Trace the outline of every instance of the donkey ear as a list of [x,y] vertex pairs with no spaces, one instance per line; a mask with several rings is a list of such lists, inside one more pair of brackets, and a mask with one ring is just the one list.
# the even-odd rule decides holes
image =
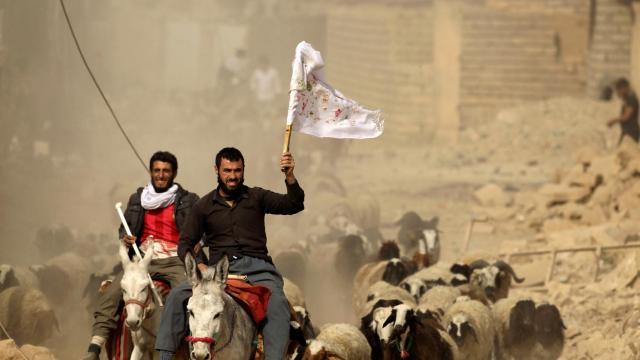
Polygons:
[[142,263],[145,268],[148,268],[152,259],[154,255],[154,251],[153,242],[150,242],[146,252],[142,260]]
[[190,250],[185,255],[184,261],[185,265],[185,269],[186,275],[193,287],[202,280],[202,276],[197,266],[197,263],[194,256]]
[[128,251],[128,247],[122,242],[121,241],[119,248],[119,254],[121,262],[124,268],[125,267],[132,261],[129,258]]
[[229,267],[229,262],[228,257],[225,255],[216,263],[215,268],[215,273],[214,280],[220,284],[224,285],[226,282],[228,277]]

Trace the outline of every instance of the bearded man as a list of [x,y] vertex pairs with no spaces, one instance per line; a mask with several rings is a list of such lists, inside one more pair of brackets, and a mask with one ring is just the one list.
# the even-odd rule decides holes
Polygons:
[[[240,151],[234,148],[224,148],[216,155],[214,168],[218,181],[218,187],[199,200],[194,207],[181,233],[178,252],[182,260],[188,251],[196,253],[195,248],[202,238],[209,251],[208,263],[204,263],[201,259],[196,259],[200,271],[206,271],[209,265],[214,265],[225,255],[229,261],[229,274],[246,275],[250,283],[267,287],[271,292],[266,314],[267,318],[263,331],[265,359],[270,360],[280,360],[284,358],[289,338],[290,315],[288,302],[283,292],[283,278],[275,267],[271,258],[268,254],[265,221],[265,214],[291,215],[304,210],[304,194],[293,173],[295,163],[290,153],[282,154],[280,165],[285,174],[286,194],[280,194],[257,187],[244,186],[244,174],[245,164],[243,156]],[[172,359],[186,333],[185,305],[192,293],[190,283],[184,283],[173,290],[167,299],[156,341],[156,348],[160,353],[160,360]]]
[[[148,271],[153,278],[160,278],[168,282],[174,287],[186,280],[183,262],[177,257],[177,248],[180,232],[193,206],[199,200],[199,196],[184,189],[174,181],[177,175],[178,165],[176,157],[171,153],[164,151],[157,151],[149,161],[150,182],[144,187],[139,188],[130,197],[124,215],[133,235],[128,237],[123,226],[119,228],[120,240],[129,247],[135,242],[144,253],[152,243],[154,254]],[[120,272],[105,292],[101,294],[94,316],[91,341],[86,355],[82,360],[98,360],[100,352],[106,341],[117,327],[117,323],[123,304],[122,291],[120,285],[123,273]],[[130,248],[130,258],[133,253]]]

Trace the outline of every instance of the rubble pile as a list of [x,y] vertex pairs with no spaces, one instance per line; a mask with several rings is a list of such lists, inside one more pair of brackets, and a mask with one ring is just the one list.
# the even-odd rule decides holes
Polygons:
[[[620,241],[614,232],[626,223],[640,220],[640,148],[632,142],[624,141],[617,150],[610,152],[599,151],[589,147],[579,150],[576,155],[576,160],[573,166],[557,170],[554,180],[531,189],[508,191],[495,184],[489,184],[482,187],[473,194],[478,205],[474,210],[497,222],[510,222],[514,225],[535,230],[539,234],[537,239],[552,247],[564,247],[582,245],[610,245]],[[535,247],[542,245],[539,241]],[[585,235],[585,227],[589,229]]]
[[522,161],[532,163],[562,161],[566,156],[585,144],[590,144],[599,149],[609,148],[615,145],[616,135],[604,125],[606,121],[619,111],[620,104],[615,101],[608,102],[586,99],[565,97],[536,102],[529,102],[500,111],[494,120],[486,122],[482,126],[464,129],[461,135],[462,154],[480,159],[491,159],[491,161],[511,161],[515,155]]
[[[486,216],[494,226],[497,232],[516,229],[529,231],[531,237],[502,242],[501,252],[510,253],[527,250],[605,247],[613,245],[640,244],[640,149],[636,143],[626,141],[614,150],[606,151],[592,146],[574,151],[574,165],[560,169],[551,181],[529,189],[514,189],[496,184],[485,185],[474,192],[475,211]],[[557,305],[560,309],[567,329],[563,359],[640,359],[640,346],[637,341],[640,334],[640,248],[603,251],[596,262],[595,251],[558,253],[553,279],[544,286],[544,295],[537,294],[539,298]],[[529,278],[526,285],[543,285],[551,262],[551,254],[512,258],[514,269]],[[533,291],[524,287],[516,291],[527,292]]]
[[597,282],[592,283],[570,284],[553,281],[547,285],[545,294],[531,293],[531,290],[519,289],[513,293],[525,293],[537,299],[555,304],[560,309],[566,329],[565,336],[566,340],[562,359],[640,359],[640,346],[637,342],[640,331],[640,282],[637,278],[640,257],[633,254],[626,257],[614,270]]

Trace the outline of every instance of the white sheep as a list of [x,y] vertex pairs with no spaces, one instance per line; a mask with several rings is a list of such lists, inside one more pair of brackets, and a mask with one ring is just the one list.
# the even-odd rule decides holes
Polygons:
[[373,305],[376,301],[381,299],[392,300],[398,300],[414,307],[416,304],[414,297],[402,288],[391,285],[383,281],[378,281],[369,287],[366,292],[362,294],[360,298],[355,299],[355,308],[357,316],[360,318],[369,313]]
[[370,286],[377,281],[381,280],[387,265],[387,261],[379,261],[365,264],[360,268],[353,279],[353,287],[352,304],[354,309],[358,309],[362,304],[361,299],[367,297],[366,293]]
[[365,264],[358,270],[354,278],[353,287],[353,302],[355,307],[356,300],[362,293],[366,292],[371,285],[377,281],[381,280],[384,273],[386,267],[387,261],[379,261]]
[[371,360],[371,349],[367,340],[360,330],[354,326],[349,324],[327,324],[321,328],[320,333],[315,340],[310,341],[302,357],[303,360],[338,359],[343,360]]
[[424,294],[420,299],[417,309],[420,312],[432,311],[442,315],[447,311],[449,307],[453,305],[457,298],[463,294],[461,292],[459,288],[448,286],[435,286]]
[[480,302],[475,300],[469,300],[467,301],[459,301],[453,304],[446,312],[443,318],[443,323],[447,331],[454,340],[458,346],[462,359],[469,360],[485,360],[490,359],[494,351],[495,327],[492,313],[490,309]]
[[438,285],[450,285],[457,286],[468,283],[469,278],[459,273],[452,272],[451,269],[454,264],[443,262],[439,262],[433,266],[426,268],[424,268],[409,276],[404,280],[409,280],[414,278],[418,278],[423,280],[427,283],[428,287]]
[[403,280],[398,286],[402,288],[408,292],[417,300],[428,290],[426,281],[420,278],[416,277],[410,277]]

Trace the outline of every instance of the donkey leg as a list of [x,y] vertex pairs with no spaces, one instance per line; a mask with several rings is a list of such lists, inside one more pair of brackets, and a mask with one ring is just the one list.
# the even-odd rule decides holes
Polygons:
[[141,351],[140,347],[136,346],[135,345],[131,355],[130,360],[141,360],[143,356],[143,352]]

